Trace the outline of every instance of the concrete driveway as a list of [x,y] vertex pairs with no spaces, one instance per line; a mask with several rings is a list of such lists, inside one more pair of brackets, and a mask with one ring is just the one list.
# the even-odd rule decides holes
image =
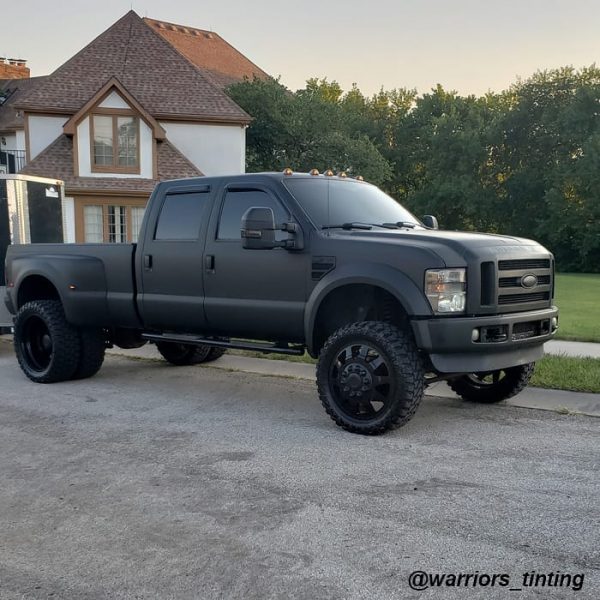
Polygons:
[[[311,382],[199,367],[177,368],[158,362],[110,356],[99,376],[89,380],[41,387],[27,381],[17,367],[10,345],[0,342],[0,598],[161,598],[325,599],[350,598],[600,598],[600,420],[511,407],[470,405],[451,399],[427,399],[412,422],[401,430],[374,439],[344,433],[323,413]],[[411,591],[407,577],[416,570],[434,573],[507,574],[510,585],[483,585]],[[581,588],[523,586],[523,573],[584,575]]]

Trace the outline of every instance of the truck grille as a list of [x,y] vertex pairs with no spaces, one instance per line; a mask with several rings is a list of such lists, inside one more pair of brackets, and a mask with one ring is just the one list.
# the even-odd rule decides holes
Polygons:
[[549,292],[542,292],[538,293],[520,294],[503,295],[499,296],[498,300],[498,304],[501,305],[523,303],[542,301],[546,301],[549,300]]
[[[509,287],[520,288],[521,286],[520,281],[521,277],[500,277],[499,282],[499,287],[502,288],[511,288]],[[551,279],[550,275],[543,275],[538,277],[538,285],[548,285],[551,283]]]
[[515,260],[500,260],[498,263],[499,270],[520,270],[543,269],[550,269],[550,259],[517,259]]
[[492,261],[481,264],[481,305],[491,307],[495,306],[505,311],[516,311],[531,310],[547,307],[552,299],[553,291],[553,260],[549,258],[525,258],[521,259],[505,259],[497,261],[497,265]]

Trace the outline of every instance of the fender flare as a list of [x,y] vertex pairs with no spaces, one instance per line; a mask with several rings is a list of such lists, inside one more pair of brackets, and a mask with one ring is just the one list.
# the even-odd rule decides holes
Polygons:
[[[98,258],[86,256],[58,255],[43,255],[41,256],[22,256],[14,259],[12,268],[15,278],[15,284],[12,292],[14,309],[18,311],[18,296],[22,285],[30,276],[38,276],[44,278],[56,289],[65,313],[67,321],[75,325],[99,325],[105,323],[109,318],[107,298],[107,285],[103,262]],[[77,282],[77,287],[71,291],[69,287],[73,282]]]
[[309,354],[314,355],[314,328],[317,314],[322,303],[331,292],[345,285],[358,284],[365,284],[384,289],[399,301],[409,316],[432,316],[432,310],[422,290],[403,272],[388,265],[368,262],[360,262],[344,266],[330,272],[316,285],[309,298],[305,309],[304,324],[305,338]]

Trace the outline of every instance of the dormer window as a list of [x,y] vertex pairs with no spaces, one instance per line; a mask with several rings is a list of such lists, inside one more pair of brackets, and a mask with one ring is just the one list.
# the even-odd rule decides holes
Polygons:
[[127,111],[104,111],[100,114],[93,114],[90,119],[91,129],[91,134],[92,172],[140,173],[139,151],[140,147],[140,126],[138,117]]

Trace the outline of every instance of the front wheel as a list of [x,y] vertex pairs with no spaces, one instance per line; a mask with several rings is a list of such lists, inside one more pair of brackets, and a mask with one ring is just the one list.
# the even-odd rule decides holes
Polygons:
[[21,369],[29,379],[37,383],[51,383],[69,380],[74,376],[80,362],[81,345],[78,330],[67,322],[61,303],[55,300],[38,300],[24,304],[16,315],[14,326],[14,342],[15,352]]
[[523,365],[495,371],[468,374],[452,380],[448,381],[449,387],[465,400],[480,403],[496,403],[514,396],[522,391],[528,384],[534,372],[535,362]]
[[327,412],[337,425],[353,433],[376,435],[405,424],[411,419],[423,397],[424,389],[424,369],[411,335],[391,324],[383,322],[368,321],[346,325],[332,334],[321,351],[317,367],[317,386],[321,401]]

